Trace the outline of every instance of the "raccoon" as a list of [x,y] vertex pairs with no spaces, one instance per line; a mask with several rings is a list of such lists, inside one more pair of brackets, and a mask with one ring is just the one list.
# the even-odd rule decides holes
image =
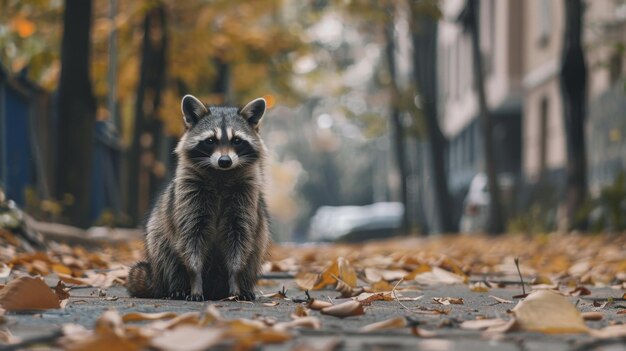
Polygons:
[[127,288],[132,297],[185,299],[192,301],[214,300],[236,295],[240,300],[255,300],[254,288],[268,251],[269,239],[268,215],[263,192],[264,178],[264,161],[267,152],[259,133],[259,126],[266,109],[266,101],[262,98],[255,99],[242,108],[218,106],[206,106],[193,96],[187,95],[182,98],[181,106],[186,130],[174,150],[178,160],[175,176],[158,199],[147,222],[145,243],[146,260],[135,264],[129,272]]

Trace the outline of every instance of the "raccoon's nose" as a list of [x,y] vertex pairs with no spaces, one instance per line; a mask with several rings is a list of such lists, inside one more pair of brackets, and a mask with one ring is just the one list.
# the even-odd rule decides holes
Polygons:
[[230,157],[228,156],[222,156],[218,159],[218,163],[219,167],[224,168],[228,168],[232,165],[232,161]]

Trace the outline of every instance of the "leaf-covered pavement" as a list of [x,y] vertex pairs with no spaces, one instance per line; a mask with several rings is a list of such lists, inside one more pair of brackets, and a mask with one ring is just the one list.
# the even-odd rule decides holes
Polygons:
[[[276,246],[258,288],[258,300],[252,303],[234,301],[194,302],[129,298],[122,285],[128,265],[141,256],[141,244],[133,243],[92,251],[53,243],[47,253],[24,253],[9,244],[0,247],[0,277],[6,284],[0,290],[0,303],[4,308],[0,336],[4,348],[22,345],[79,350],[106,349],[203,349],[214,346],[227,348],[249,349],[261,346],[267,349],[415,349],[474,350],[589,349],[609,346],[619,350],[626,338],[626,258],[626,235],[590,236],[552,234],[548,236],[509,236],[495,239],[479,236],[446,237],[430,239],[408,238],[354,245]],[[18,289],[25,279],[20,276],[44,276],[45,283],[16,294],[21,305],[16,308],[6,292]],[[33,295],[32,303],[42,303],[42,296],[56,296],[58,300],[41,311],[21,311],[28,302],[28,295]],[[524,298],[514,258],[518,258],[528,297]]]

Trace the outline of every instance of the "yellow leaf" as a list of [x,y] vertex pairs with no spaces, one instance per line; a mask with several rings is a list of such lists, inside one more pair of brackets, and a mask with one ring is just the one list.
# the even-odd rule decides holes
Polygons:
[[36,24],[28,19],[22,17],[18,17],[12,20],[12,28],[16,31],[21,38],[26,38],[31,36],[35,32],[36,28]]

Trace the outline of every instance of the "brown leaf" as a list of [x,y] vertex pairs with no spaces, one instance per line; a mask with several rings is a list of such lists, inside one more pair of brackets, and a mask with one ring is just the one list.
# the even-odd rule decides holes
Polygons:
[[601,312],[597,312],[594,311],[590,312],[583,312],[581,313],[582,317],[585,321],[598,321],[603,319],[603,315]]
[[574,296],[582,296],[591,295],[591,291],[587,288],[583,286],[578,286],[580,287],[577,287],[573,290],[569,292],[569,295]]
[[223,331],[216,329],[196,327],[198,326],[183,325],[172,330],[168,330],[161,335],[157,336],[150,341],[151,346],[161,350],[182,350],[205,350],[214,346],[223,340]]
[[297,304],[294,311],[291,316],[291,317],[295,319],[296,318],[305,317],[309,316],[309,310],[302,305],[301,304]]
[[354,316],[363,315],[364,311],[363,306],[359,302],[352,300],[345,302],[340,304],[327,307],[321,310],[321,313],[324,314],[342,318]]
[[318,279],[319,275],[314,273],[298,273],[295,278],[295,282],[301,290],[312,290],[316,283]]
[[395,299],[392,292],[390,290],[389,292],[377,293],[362,293],[358,295],[355,299],[361,303],[363,305],[370,305],[372,302],[377,301],[392,301]]
[[61,280],[59,280],[55,288],[55,293],[57,296],[59,300],[65,300],[69,298],[70,297],[69,290]]
[[348,260],[342,257],[338,257],[332,264],[326,267],[322,273],[317,275],[310,273],[301,273],[296,276],[296,283],[302,290],[320,290],[327,286],[336,284],[338,278],[351,287],[355,288],[357,283],[357,278],[356,273]]
[[346,283],[342,280],[338,280],[336,286],[336,290],[341,293],[340,297],[344,298],[348,298],[359,295],[359,294],[363,292],[363,288],[358,288],[352,287]]
[[272,302],[263,303],[264,306],[269,307],[274,307],[280,304],[278,303],[280,302],[274,301],[270,301]]
[[407,322],[406,318],[402,317],[398,317],[390,319],[384,321],[376,322],[365,326],[359,329],[360,332],[369,332],[381,330],[395,329],[399,329],[407,327]]
[[171,319],[177,317],[177,314],[173,312],[167,312],[149,313],[131,312],[122,316],[123,323],[130,322],[145,321],[149,320],[149,321],[165,319]]
[[371,284],[367,292],[375,292],[373,293],[380,292],[385,292],[393,290],[393,285],[384,280],[380,280],[380,281]]
[[540,290],[532,293],[523,301],[519,302],[517,306],[512,310],[521,329],[531,331],[546,333],[571,333],[588,332],[588,327],[586,326],[580,313],[565,297],[558,293],[548,290]]
[[462,298],[458,298],[446,297],[445,298],[441,297],[436,297],[432,300],[439,304],[443,305],[458,304],[464,304],[464,302]]
[[0,305],[8,311],[35,310],[39,310],[56,308],[60,308],[60,301],[56,294],[44,283],[43,279],[24,276],[13,280],[6,285],[0,292]]

